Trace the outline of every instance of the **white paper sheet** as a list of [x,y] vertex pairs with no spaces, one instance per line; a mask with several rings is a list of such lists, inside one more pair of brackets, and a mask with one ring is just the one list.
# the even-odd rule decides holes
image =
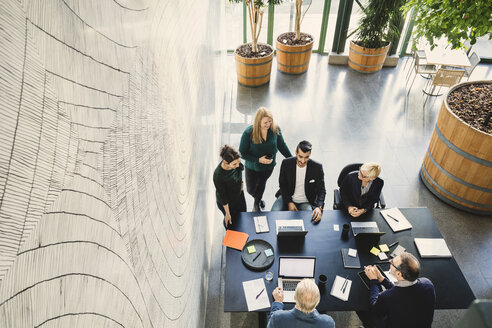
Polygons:
[[270,308],[270,302],[267,290],[263,278],[258,279],[246,281],[242,281],[244,293],[247,303],[248,311],[254,311],[260,309]]
[[382,210],[380,212],[383,217],[393,231],[394,232],[411,229],[413,227],[410,223],[398,208],[392,208],[388,209]]
[[268,223],[267,216],[256,216],[258,217],[254,217],[254,221],[256,233],[269,232],[269,227]]
[[356,257],[357,255],[357,249],[355,249],[349,248],[348,253],[348,255],[352,257]]
[[[344,301],[348,301],[349,296],[352,283],[352,281],[336,275],[335,278],[330,294],[335,297],[340,299]],[[347,282],[345,288],[343,288],[345,280]]]

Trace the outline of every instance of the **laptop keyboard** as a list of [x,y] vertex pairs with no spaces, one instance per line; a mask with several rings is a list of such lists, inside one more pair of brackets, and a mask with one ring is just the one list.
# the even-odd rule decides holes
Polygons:
[[302,226],[279,226],[278,230],[281,231],[302,231]]
[[283,279],[282,282],[284,291],[295,291],[297,284],[301,281],[295,280],[287,280]]

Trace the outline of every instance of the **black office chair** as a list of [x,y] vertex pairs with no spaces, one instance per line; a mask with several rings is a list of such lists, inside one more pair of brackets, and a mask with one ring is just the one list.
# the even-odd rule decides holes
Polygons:
[[[341,197],[340,191],[339,189],[345,177],[349,174],[353,172],[357,172],[362,165],[362,163],[355,163],[347,165],[343,168],[339,175],[337,182],[338,188],[334,190],[334,198],[333,209],[344,209],[345,207],[342,202]],[[381,191],[378,202],[376,204],[376,208],[385,208],[386,204],[384,199],[383,192]]]

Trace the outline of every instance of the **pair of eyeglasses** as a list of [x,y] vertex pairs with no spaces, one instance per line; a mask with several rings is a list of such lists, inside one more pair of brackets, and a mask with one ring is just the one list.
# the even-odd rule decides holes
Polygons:
[[360,174],[362,178],[367,179],[368,177],[369,176],[365,176],[362,172],[360,168],[359,170],[359,174]]
[[401,272],[400,267],[397,266],[393,264],[393,259],[390,259],[389,261],[390,265],[392,265],[396,270]]

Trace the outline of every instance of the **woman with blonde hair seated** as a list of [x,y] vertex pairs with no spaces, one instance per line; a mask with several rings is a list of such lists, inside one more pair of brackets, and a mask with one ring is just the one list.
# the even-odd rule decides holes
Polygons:
[[266,107],[260,107],[257,111],[255,116],[253,125],[249,126],[243,133],[240,143],[239,150],[245,160],[245,174],[247,191],[254,199],[253,212],[260,211],[260,207],[264,209],[265,205],[262,199],[266,184],[266,182],[272,173],[276,162],[276,154],[279,150],[285,158],[293,156],[284,141],[280,128],[275,124],[271,113]]
[[367,162],[361,166],[358,172],[354,172],[347,174],[343,180],[340,188],[341,198],[343,203],[352,217],[358,217],[374,208],[374,204],[378,202],[381,191],[384,184],[384,181],[378,177],[381,171],[381,167],[379,164],[372,162]]

